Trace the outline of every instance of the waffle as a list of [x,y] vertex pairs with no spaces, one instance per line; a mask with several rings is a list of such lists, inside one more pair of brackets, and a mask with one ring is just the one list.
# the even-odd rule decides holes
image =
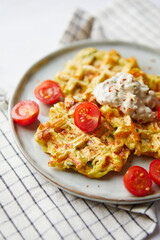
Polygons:
[[64,102],[57,103],[50,109],[48,122],[39,125],[35,137],[36,141],[42,146],[43,151],[50,154],[49,167],[57,167],[61,169],[72,169],[91,178],[99,178],[111,171],[115,171],[119,172],[127,160],[131,152],[137,156],[144,155],[156,157],[160,157],[160,122],[153,122],[146,124],[138,124],[134,122],[129,115],[125,115],[116,108],[112,108],[106,105],[100,106],[101,116],[101,122],[97,129],[91,133],[86,133],[80,130],[74,123],[74,112],[75,108],[79,102],[88,101],[92,101],[97,104],[92,93],[97,84],[104,81],[119,72],[127,72],[133,75],[139,81],[143,82],[156,92],[157,96],[160,96],[160,76],[148,75],[140,69],[136,60],[134,57],[126,59],[114,50],[107,52],[97,50],[93,48],[82,49],[72,60],[70,60],[66,65],[63,72],[58,72],[54,79],[60,84],[64,97]]
[[155,158],[160,158],[160,122],[152,122],[154,123],[149,123],[145,125],[142,125],[136,124],[140,137],[140,141],[136,144],[135,149],[135,155],[139,156],[142,155],[151,156]]
[[[125,139],[120,137],[122,136],[121,129],[118,129],[116,121],[111,124],[104,119],[106,118],[102,116],[101,123],[94,133],[85,133],[78,128],[74,123],[74,117],[73,119],[74,110],[77,104],[77,102],[73,99],[66,99],[66,101],[55,104],[50,110],[49,115],[49,121],[43,124],[40,124],[36,134],[36,141],[43,147],[43,151],[49,153],[51,157],[49,161],[49,166],[53,167],[57,167],[63,169],[71,168],[89,177],[94,178],[98,178],[103,176],[110,171],[120,171],[122,167],[126,162],[130,153],[130,149],[127,147],[133,148],[133,145],[135,145],[135,141],[133,139],[132,144],[128,142],[132,139],[132,128],[130,119],[126,116],[121,117],[124,124],[129,125],[129,129],[125,132],[124,137],[128,139],[127,145],[125,145]],[[113,115],[115,114],[115,110],[110,109],[110,113]],[[118,134],[116,138],[114,138],[114,134]],[[138,139],[138,134],[135,133]]]
[[159,98],[160,100],[160,76],[152,75],[148,75],[140,69],[140,68],[135,57],[125,58],[120,55],[116,50],[111,50],[107,52],[98,50],[94,48],[90,47],[91,48],[86,48],[81,50],[72,60],[68,61],[64,68],[63,72],[58,72],[56,76],[55,75],[54,80],[60,84],[62,91],[65,96],[71,96],[78,97],[83,100],[89,100],[96,85],[115,75],[119,72],[124,72],[132,74],[136,80],[143,82],[148,85],[150,89],[154,90]]

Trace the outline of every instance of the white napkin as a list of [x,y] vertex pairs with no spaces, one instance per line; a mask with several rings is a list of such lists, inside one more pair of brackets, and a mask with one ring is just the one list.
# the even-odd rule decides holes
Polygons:
[[131,42],[146,45],[160,49],[160,13],[158,9],[151,4],[149,0],[144,1],[138,0],[113,0],[110,4],[106,9],[102,11],[94,17],[89,14],[83,10],[79,9],[75,11],[71,20],[68,27],[62,36],[61,43],[67,43],[88,38],[95,39],[95,40],[106,39],[111,41],[115,40]]
[[[154,210],[154,202],[138,205],[121,206],[117,205],[109,206],[106,204],[85,200],[71,195],[61,190],[54,186],[33,169],[24,158],[17,148],[11,134],[9,127],[6,107],[8,103],[4,98],[0,113],[0,174],[1,178],[0,189],[0,200],[1,204],[0,213],[0,239],[14,240],[21,239],[63,239],[67,240],[78,239],[104,239],[131,240],[129,239],[139,240],[143,239],[154,231],[157,221]],[[158,10],[146,1],[130,0],[119,1],[115,0],[110,6],[93,18],[94,17],[82,10],[76,10],[70,23],[60,42],[67,43],[86,38],[116,40],[132,41],[153,46],[160,47],[160,38],[159,27],[160,19]]]

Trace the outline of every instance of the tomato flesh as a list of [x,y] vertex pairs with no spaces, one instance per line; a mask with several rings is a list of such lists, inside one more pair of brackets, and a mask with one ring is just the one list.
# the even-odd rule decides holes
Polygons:
[[19,124],[22,125],[27,125],[31,124],[36,121],[39,114],[39,107],[37,103],[33,101],[29,100],[24,100],[26,101],[21,101],[14,106],[11,111],[11,115],[13,120]]
[[74,115],[74,119],[75,125],[83,131],[87,132],[91,132],[95,130],[98,126],[100,122],[101,118],[101,113],[97,105],[91,102],[82,102],[84,103],[80,103],[75,109]]
[[160,159],[156,159],[152,161],[149,168],[149,173],[152,179],[156,184],[160,186]]
[[129,192],[137,196],[143,196],[147,194],[150,190],[152,185],[152,181],[147,171],[143,168],[139,166],[132,166],[126,173],[123,180],[125,186]]
[[58,100],[61,95],[61,89],[59,84],[51,80],[48,80],[44,81],[39,85],[35,88],[34,93],[37,99],[46,104],[50,104],[54,103]]
[[160,122],[160,106],[158,109],[158,119]]

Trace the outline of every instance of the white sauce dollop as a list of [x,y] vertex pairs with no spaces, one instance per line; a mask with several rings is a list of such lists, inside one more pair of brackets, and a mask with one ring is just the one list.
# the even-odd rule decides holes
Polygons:
[[106,104],[112,107],[117,107],[125,114],[129,114],[132,118],[141,123],[144,123],[152,121],[156,118],[156,115],[154,111],[152,111],[157,109],[159,105],[159,101],[157,97],[154,92],[155,91],[150,90],[148,86],[143,83],[141,83],[134,79],[133,75],[127,73],[123,73],[121,72],[119,73],[113,77],[97,85],[93,92],[93,94],[95,97],[98,103],[102,105]]

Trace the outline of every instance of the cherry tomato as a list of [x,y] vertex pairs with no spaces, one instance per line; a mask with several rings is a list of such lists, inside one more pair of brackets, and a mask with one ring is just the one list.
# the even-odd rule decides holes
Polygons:
[[90,132],[96,129],[98,126],[100,122],[101,118],[101,113],[97,105],[91,102],[82,102],[84,103],[80,103],[75,109],[74,116],[74,121],[76,126],[82,130],[86,132]]
[[160,106],[158,109],[158,119],[160,122]]
[[11,111],[11,115],[14,121],[21,125],[27,125],[31,124],[36,121],[39,113],[39,107],[37,103],[33,101],[29,100],[24,100],[26,101],[21,101],[14,106]]
[[137,196],[143,196],[147,194],[151,188],[152,184],[152,181],[147,171],[143,168],[139,166],[132,166],[126,173],[123,180],[124,180],[124,184],[128,191],[133,194]]
[[59,98],[61,94],[61,89],[59,84],[51,80],[48,80],[44,81],[39,85],[35,88],[34,93],[37,99],[46,104],[51,104],[56,102]]
[[156,159],[152,161],[149,168],[149,173],[153,181],[160,186],[160,159]]

